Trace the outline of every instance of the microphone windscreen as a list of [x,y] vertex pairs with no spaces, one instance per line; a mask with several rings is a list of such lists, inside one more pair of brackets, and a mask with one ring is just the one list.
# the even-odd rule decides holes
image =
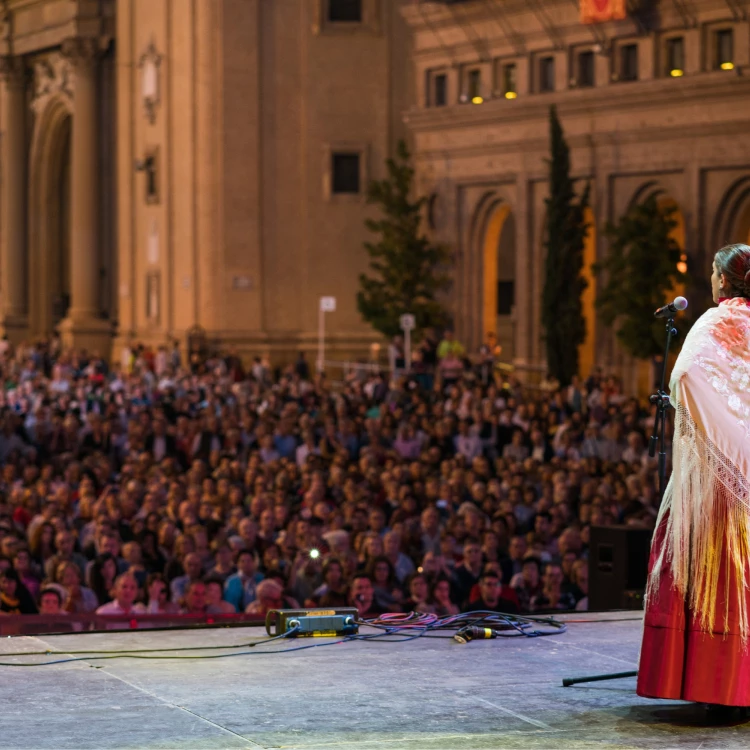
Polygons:
[[676,310],[684,310],[688,307],[688,303],[687,299],[681,296],[677,296],[674,301],[673,304]]

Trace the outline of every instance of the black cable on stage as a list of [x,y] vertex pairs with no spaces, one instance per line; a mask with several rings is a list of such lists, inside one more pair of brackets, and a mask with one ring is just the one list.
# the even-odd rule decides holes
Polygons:
[[[466,644],[469,640],[503,637],[524,637],[533,638],[565,633],[567,628],[566,624],[548,617],[522,616],[486,611],[474,611],[441,618],[431,614],[405,613],[385,614],[373,619],[356,621],[358,625],[371,627],[379,631],[375,633],[357,633],[329,642],[308,644],[290,648],[217,654],[185,655],[168,655],[173,651],[231,650],[239,648],[251,648],[294,636],[299,627],[292,628],[285,633],[255,642],[226,646],[222,645],[122,650],[82,650],[62,652],[68,654],[83,654],[75,657],[35,663],[0,662],[0,667],[39,667],[78,662],[99,661],[126,658],[146,660],[187,660],[216,659],[267,654],[280,654],[352,642],[397,643],[411,641],[421,638],[450,638]],[[32,652],[12,652],[3,656],[48,656],[56,652],[47,650]],[[533,629],[534,625],[548,626],[551,630]],[[454,631],[454,636],[440,635],[441,631]]]
[[93,649],[57,651],[50,650],[0,653],[1,657],[16,656],[47,656],[59,653],[72,654],[102,654],[109,655],[143,653],[160,653],[174,651],[232,650],[243,648],[250,648],[288,637],[296,631],[296,627],[282,634],[256,641],[230,645],[214,645],[183,647],[150,648],[128,649],[109,649],[101,650]]

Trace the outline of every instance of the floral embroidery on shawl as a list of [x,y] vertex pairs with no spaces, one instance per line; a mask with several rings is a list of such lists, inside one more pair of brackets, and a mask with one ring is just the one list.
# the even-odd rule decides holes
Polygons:
[[[736,602],[739,633],[746,647],[750,647],[750,614],[748,606],[750,543],[750,380],[750,308],[746,299],[730,299],[707,311],[696,323],[687,336],[672,373],[670,385],[672,403],[676,409],[673,448],[673,472],[660,509],[658,523],[665,523],[665,544],[658,553],[647,584],[647,601],[657,595],[659,578],[665,567],[670,569],[675,586],[695,614],[701,630],[707,633],[729,633],[729,600]],[[718,598],[719,575],[722,569],[732,576],[737,588],[736,597]]]

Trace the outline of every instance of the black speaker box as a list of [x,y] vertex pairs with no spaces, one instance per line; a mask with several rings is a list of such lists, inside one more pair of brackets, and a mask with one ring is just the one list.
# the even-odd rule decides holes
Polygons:
[[629,526],[592,526],[590,530],[589,557],[589,610],[596,611],[615,609],[641,609],[643,605],[643,597],[646,585],[652,530]]

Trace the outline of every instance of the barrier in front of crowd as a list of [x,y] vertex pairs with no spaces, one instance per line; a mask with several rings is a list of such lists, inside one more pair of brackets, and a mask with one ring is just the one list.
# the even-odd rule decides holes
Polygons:
[[188,628],[198,626],[263,626],[265,621],[263,616],[246,614],[158,614],[112,615],[82,614],[73,613],[54,615],[0,615],[0,636],[55,634],[64,634],[119,630],[175,628]]

